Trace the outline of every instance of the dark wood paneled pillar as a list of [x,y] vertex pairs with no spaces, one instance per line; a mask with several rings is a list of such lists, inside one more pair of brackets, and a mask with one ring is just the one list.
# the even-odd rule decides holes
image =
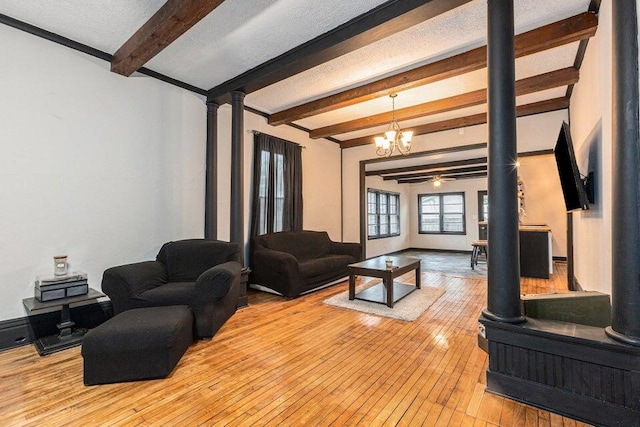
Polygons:
[[525,321],[520,308],[519,235],[517,190],[517,173],[516,166],[517,154],[516,131],[515,78],[514,27],[514,6],[512,0],[488,0],[488,158],[489,223],[488,228],[489,261],[488,266],[488,302],[483,314],[486,318],[501,322],[516,323]]
[[613,65],[612,74],[613,80],[612,131],[613,183],[612,225],[612,324],[606,331],[611,338],[640,347],[640,217],[639,213],[640,199],[640,174],[638,168],[640,164],[640,149],[638,65],[638,34],[636,0],[617,0],[612,2],[613,42]]
[[217,239],[217,142],[217,115],[219,104],[209,100],[206,102],[207,108],[207,128],[206,151],[206,167],[205,190],[205,229],[204,236],[208,239]]
[[244,162],[243,137],[244,123],[243,118],[245,93],[238,91],[233,91],[231,94],[232,116],[231,149],[231,181],[230,226],[230,240],[238,244],[244,248],[244,180]]

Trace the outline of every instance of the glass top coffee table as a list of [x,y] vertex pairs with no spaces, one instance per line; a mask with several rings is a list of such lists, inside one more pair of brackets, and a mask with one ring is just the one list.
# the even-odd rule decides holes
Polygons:
[[[420,259],[400,256],[380,256],[357,263],[348,265],[349,275],[349,300],[356,299],[385,304],[392,309],[395,303],[417,289],[421,288],[420,273]],[[357,294],[355,292],[355,276],[358,275],[381,278],[383,283],[373,286]],[[415,286],[398,282],[394,282],[394,278],[413,270],[415,270]],[[392,267],[388,268],[386,261],[391,260]]]

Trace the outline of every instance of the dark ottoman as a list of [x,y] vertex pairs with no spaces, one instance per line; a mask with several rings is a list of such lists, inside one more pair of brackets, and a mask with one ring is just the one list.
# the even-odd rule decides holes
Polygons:
[[169,375],[189,346],[193,341],[193,314],[188,306],[166,306],[134,309],[121,313],[88,332],[83,339],[82,354],[84,361],[84,385],[112,383],[165,377]]

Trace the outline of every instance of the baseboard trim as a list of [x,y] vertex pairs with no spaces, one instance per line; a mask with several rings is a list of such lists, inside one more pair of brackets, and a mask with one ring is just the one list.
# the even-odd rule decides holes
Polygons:
[[[60,311],[53,311],[47,313],[0,321],[0,351],[6,350],[34,343],[36,338],[58,333],[56,324],[60,322]],[[113,307],[111,301],[103,301],[71,308],[71,319],[75,322],[77,327],[87,328],[89,329],[97,326],[113,316]]]
[[466,255],[471,254],[472,250],[460,250],[444,249],[428,248],[424,248],[410,247],[412,248],[408,248],[386,254],[387,255],[398,254],[409,251],[417,251],[438,252],[442,252],[453,253],[464,254]]
[[567,262],[567,257],[559,256],[554,256],[552,257],[553,261],[563,262]]

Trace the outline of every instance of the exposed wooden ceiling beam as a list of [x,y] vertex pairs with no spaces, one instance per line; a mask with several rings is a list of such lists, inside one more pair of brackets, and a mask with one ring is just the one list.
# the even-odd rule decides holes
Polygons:
[[[395,111],[395,116],[398,121],[413,119],[487,103],[487,89],[478,90],[401,109]],[[572,84],[579,80],[579,71],[572,67],[566,68],[519,80],[515,82],[516,96],[523,95]],[[314,139],[365,129],[389,123],[392,119],[392,111],[318,128],[310,131],[309,136]]]
[[[455,175],[447,176],[450,177],[455,178],[455,180],[467,179],[482,178],[487,176],[487,172],[477,172],[479,173],[474,173]],[[398,180],[398,184],[411,184],[429,182],[434,177],[425,177],[421,178],[417,178],[405,179]],[[448,177],[443,175],[442,177],[444,178]]]
[[[419,165],[413,166],[379,170],[366,171],[364,176],[375,176],[377,175],[382,176],[394,173],[403,173],[419,171],[431,169],[446,168],[487,163],[487,157],[478,157],[480,158],[475,158],[452,161]],[[486,144],[482,148],[487,149]]]
[[[414,136],[427,134],[442,131],[461,128],[476,125],[487,123],[487,113],[480,113],[478,114],[431,123],[407,129],[414,131]],[[548,112],[565,109],[569,107],[569,99],[564,97],[522,105],[516,107],[516,116],[520,117]],[[341,149],[350,148],[358,146],[373,144],[373,139],[375,135],[369,135],[369,136],[345,140],[340,143]]]
[[111,62],[111,71],[128,77],[141,67],[166,47],[191,28],[198,22],[221,4],[225,0],[168,0],[150,19],[127,40],[115,53]]
[[[486,45],[461,54],[432,63],[389,77],[281,111],[273,114],[269,117],[269,124],[278,125],[334,110],[386,95],[459,75],[486,67]],[[515,36],[515,57],[521,57],[592,37],[596,31],[598,23],[597,15],[593,13],[584,13]]]
[[437,169],[426,169],[421,172],[409,173],[390,175],[384,176],[382,180],[393,180],[406,179],[417,178],[427,176],[446,175],[457,174],[486,171],[487,169],[487,164],[483,165],[457,168]]
[[229,102],[229,92],[238,90],[247,94],[258,90],[345,54],[404,30],[469,2],[471,0],[389,0],[373,9],[291,50],[209,90],[208,98],[221,105]]

